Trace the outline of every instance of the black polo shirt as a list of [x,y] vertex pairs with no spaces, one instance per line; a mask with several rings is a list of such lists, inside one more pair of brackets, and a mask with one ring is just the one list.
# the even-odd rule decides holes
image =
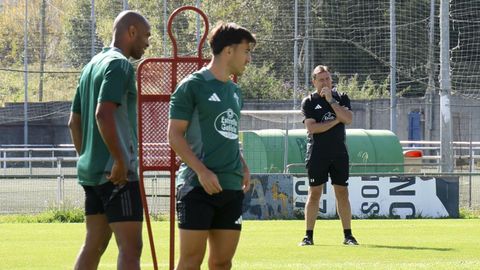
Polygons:
[[[322,133],[309,134],[308,137],[306,160],[307,165],[310,160],[317,160],[323,158],[330,158],[348,156],[345,140],[346,137],[345,126],[342,122],[327,131]],[[303,99],[301,106],[303,115],[307,119],[312,118],[318,123],[336,119],[336,115],[330,104],[316,92],[313,92],[307,97]],[[336,99],[339,103],[339,105],[346,107],[351,111],[350,98],[344,93],[340,94],[336,91],[332,89],[332,97]]]

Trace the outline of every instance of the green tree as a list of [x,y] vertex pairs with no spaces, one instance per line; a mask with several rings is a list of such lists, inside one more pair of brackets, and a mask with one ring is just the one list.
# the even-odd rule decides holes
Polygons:
[[253,64],[259,67],[273,64],[277,75],[281,78],[287,78],[291,77],[292,71],[293,57],[291,53],[285,54],[285,52],[293,52],[293,15],[287,15],[292,14],[293,8],[293,1],[281,0],[282,1],[264,0],[252,0],[248,1],[238,0],[221,1],[215,0],[207,0],[203,2],[203,7],[213,24],[219,20],[235,22],[251,30],[257,37],[257,44],[253,56]]
[[[0,63],[5,66],[23,64],[24,50],[24,32],[25,10],[25,1],[20,1],[16,3],[6,1],[3,5],[0,11]],[[29,63],[33,63],[39,60],[40,56],[41,34],[40,36],[41,18],[41,0],[32,0],[28,2],[28,19],[27,26],[28,48],[28,55]],[[58,16],[54,16],[53,7],[56,5],[61,7],[62,1],[58,0],[52,0],[46,10],[47,14],[47,19],[45,23],[47,35],[45,41],[48,45],[45,49],[45,56],[55,62],[62,58],[57,53],[62,36],[62,23]]]
[[379,83],[374,82],[369,76],[362,82],[359,81],[357,73],[353,76],[349,77],[342,75],[336,74],[338,78],[337,89],[339,92],[348,94],[349,98],[353,100],[367,100],[376,99],[389,98],[390,94],[388,90],[389,84],[389,78],[386,78],[383,82]]
[[0,12],[2,14],[0,17],[0,60],[2,64],[7,65],[11,64],[20,63],[23,50],[23,30],[19,29],[17,20],[21,19],[19,15],[22,9],[21,5],[14,6],[5,4]]
[[287,85],[277,78],[275,72],[272,67],[272,64],[268,65],[265,65],[258,67],[252,65],[248,67],[245,73],[239,79],[239,86],[241,87],[243,95],[245,99],[259,99],[257,100],[268,99],[279,100],[290,99],[292,96],[293,89]]
[[[167,35],[164,43],[164,20],[167,21],[168,17],[175,9],[184,5],[192,5],[192,1],[179,0],[177,1],[167,1],[166,17],[164,17],[164,6],[163,0],[158,0],[154,1],[148,0],[132,0],[128,3],[130,9],[140,11],[142,15],[147,18],[151,26],[151,33],[150,46],[146,52],[144,57],[168,57],[172,56],[170,42],[170,40]],[[96,0],[95,4],[97,23],[97,33],[107,46],[111,41],[113,20],[123,8],[122,1],[100,0]],[[190,39],[178,37],[183,36],[187,33],[194,33],[196,27],[194,18],[192,13],[187,12],[187,16],[183,15],[179,15],[180,21],[176,19],[173,29],[175,31],[177,39],[180,41],[178,45],[180,48],[185,47],[191,52],[195,52],[195,44],[191,34]]]
[[[80,67],[87,63],[91,59],[92,55],[91,48],[92,48],[91,25],[92,23],[90,18],[91,10],[91,3],[87,0],[72,1],[72,8],[67,10],[67,19],[65,22],[65,36],[67,45],[66,49],[66,55],[72,65],[76,67]],[[103,42],[95,32],[95,38],[96,42],[94,46],[96,54],[103,46]]]

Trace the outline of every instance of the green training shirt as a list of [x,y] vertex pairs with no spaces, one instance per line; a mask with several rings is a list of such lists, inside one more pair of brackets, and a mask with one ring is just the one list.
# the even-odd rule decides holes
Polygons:
[[[238,137],[239,129],[240,111],[243,106],[241,92],[238,86],[231,81],[226,82],[218,81],[206,67],[189,76],[181,82],[171,97],[169,118],[190,121],[185,136],[188,143],[195,154],[208,168],[216,174],[223,189],[232,190],[242,190],[243,168],[240,158],[239,142]],[[195,186],[201,186],[194,171],[183,162],[178,170],[177,185],[184,184],[182,190],[187,192]]]
[[108,181],[106,177],[110,172],[113,164],[113,160],[99,132],[95,116],[97,104],[103,102],[113,102],[119,105],[114,115],[118,137],[123,155],[128,167],[128,181],[138,181],[137,142],[137,93],[135,81],[135,73],[133,67],[127,59],[118,48],[104,48],[102,52],[93,57],[91,61],[83,68],[72,106],[72,112],[81,114],[82,145],[77,166],[79,184],[91,186],[102,184]]

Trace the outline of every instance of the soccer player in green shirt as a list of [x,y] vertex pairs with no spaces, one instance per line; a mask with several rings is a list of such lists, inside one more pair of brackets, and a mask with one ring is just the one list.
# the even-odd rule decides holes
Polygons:
[[242,95],[239,88],[231,79],[231,75],[241,75],[251,60],[251,52],[256,43],[256,39],[248,30],[233,23],[219,22],[209,34],[209,42],[213,56],[211,62],[204,68],[190,75],[180,83],[171,97],[168,132],[169,144],[181,158],[183,162],[179,168],[177,180],[177,213],[180,243],[180,255],[177,270],[192,269],[200,269],[205,254],[207,241],[209,245],[208,269],[231,269],[232,261],[239,239],[242,221],[242,204],[245,191],[249,189],[250,177],[249,170],[240,153],[238,135],[240,112],[243,105]]
[[110,47],[104,49],[98,54],[83,68],[73,103],[69,123],[72,139],[79,156],[77,167],[79,184],[83,186],[85,194],[86,234],[85,241],[76,260],[75,269],[97,269],[101,256],[107,247],[113,232],[119,251],[116,269],[140,269],[140,259],[142,248],[142,226],[143,216],[137,169],[137,114],[135,72],[128,58],[140,59],[149,45],[150,25],[142,15],[133,11],[122,11],[114,21],[112,42]]

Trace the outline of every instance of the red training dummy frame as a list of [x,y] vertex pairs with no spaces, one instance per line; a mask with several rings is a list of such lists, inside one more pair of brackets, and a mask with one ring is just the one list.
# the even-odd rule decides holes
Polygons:
[[[169,270],[174,268],[175,196],[175,173],[178,168],[178,160],[174,152],[167,143],[167,129],[170,97],[179,82],[188,75],[207,65],[210,60],[202,57],[202,48],[209,30],[208,20],[205,14],[198,8],[191,6],[185,6],[175,10],[170,16],[168,22],[168,34],[172,43],[173,53],[173,58],[147,58],[139,65],[137,73],[138,95],[138,124],[139,146],[139,164],[140,186],[153,262],[155,270],[158,269],[157,262],[146,197],[144,182],[144,173],[148,171],[168,171],[170,175],[170,250]],[[198,45],[198,57],[186,57],[178,56],[178,50],[176,41],[172,33],[172,22],[176,15],[188,9],[197,13],[203,18],[205,29],[204,33]]]

